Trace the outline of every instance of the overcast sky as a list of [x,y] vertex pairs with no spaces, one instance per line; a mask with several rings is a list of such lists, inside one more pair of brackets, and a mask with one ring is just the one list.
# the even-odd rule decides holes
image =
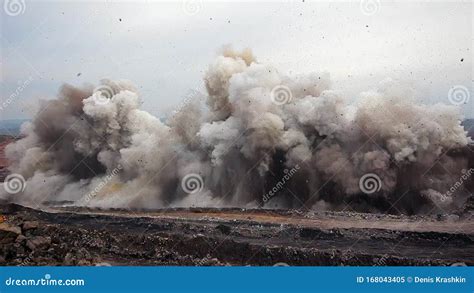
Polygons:
[[[103,78],[132,80],[137,86],[144,102],[143,108],[160,117],[177,106],[191,89],[201,88],[203,73],[222,45],[231,44],[236,48],[251,47],[260,62],[270,62],[285,74],[328,71],[333,81],[333,87],[349,98],[356,99],[360,92],[377,86],[381,80],[390,77],[414,88],[418,97],[427,103],[449,103],[448,92],[454,86],[464,86],[469,92],[467,103],[461,105],[466,116],[474,118],[473,73],[473,5],[471,1],[411,2],[392,2],[372,0],[375,6],[363,6],[359,1],[343,2],[300,1],[211,3],[205,1],[181,2],[104,2],[66,1],[46,2],[22,0],[3,0],[1,15],[1,77],[0,104],[5,106],[0,111],[0,119],[29,118],[39,98],[53,98],[62,82],[78,85],[88,82],[96,84]],[[19,2],[20,11],[14,11],[10,2]]]

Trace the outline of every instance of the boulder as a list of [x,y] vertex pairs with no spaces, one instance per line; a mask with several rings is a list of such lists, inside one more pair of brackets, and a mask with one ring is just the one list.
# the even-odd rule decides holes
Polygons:
[[38,228],[39,225],[38,221],[25,221],[22,226],[23,230],[27,230],[34,229]]
[[27,237],[26,237],[23,235],[18,235],[18,237],[17,237],[15,242],[17,243],[21,243],[25,241],[26,241]]
[[0,244],[5,244],[14,242],[18,236],[19,235],[21,235],[21,231],[20,227],[12,225],[6,222],[2,222],[1,224],[0,222]]

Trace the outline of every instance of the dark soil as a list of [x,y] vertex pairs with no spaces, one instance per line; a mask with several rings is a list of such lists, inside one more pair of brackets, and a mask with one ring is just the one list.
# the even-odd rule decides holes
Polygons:
[[282,263],[290,265],[327,265],[332,266],[351,265],[377,266],[394,265],[474,265],[474,223],[473,219],[444,216],[437,219],[350,213],[335,213],[301,214],[295,211],[289,212],[278,211],[227,209],[222,210],[202,209],[175,209],[158,211],[90,210],[77,208],[67,209],[52,209],[47,212],[35,210],[16,205],[3,203],[0,207],[1,220],[0,227],[0,265],[189,265],[193,266],[248,265],[262,265],[269,266]]

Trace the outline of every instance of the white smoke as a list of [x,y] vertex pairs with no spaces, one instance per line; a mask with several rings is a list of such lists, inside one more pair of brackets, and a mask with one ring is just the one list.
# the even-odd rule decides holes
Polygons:
[[[398,211],[412,213],[427,210],[437,196],[445,192],[456,179],[446,169],[455,174],[467,168],[468,160],[444,156],[447,150],[464,148],[470,141],[460,123],[462,117],[456,106],[418,104],[410,91],[404,90],[395,82],[386,79],[377,87],[360,95],[355,105],[350,103],[331,87],[329,75],[316,73],[292,77],[281,74],[272,66],[257,62],[249,49],[239,53],[227,48],[209,67],[204,78],[207,110],[203,112],[202,97],[199,93],[164,122],[139,109],[141,102],[134,86],[130,82],[103,80],[99,87],[87,86],[81,89],[65,85],[56,100],[44,101],[36,117],[22,128],[23,138],[7,147],[6,154],[11,163],[10,172],[22,174],[27,180],[25,192],[16,195],[0,194],[13,201],[38,205],[54,201],[70,201],[77,205],[108,207],[134,207],[147,208],[204,206],[217,207],[256,207],[264,204],[262,197],[284,175],[283,170],[293,168],[297,163],[301,168],[277,195],[264,206],[282,208],[337,208],[348,202],[354,202],[354,208],[370,211],[382,211],[395,202]],[[359,179],[367,173],[375,173],[380,179],[381,185],[377,192],[368,196],[360,190]],[[199,174],[204,186],[197,192],[187,193],[180,182],[189,174]],[[455,200],[443,202],[443,209],[453,209]],[[278,89],[286,92],[274,96]],[[456,197],[465,196],[460,189]]]

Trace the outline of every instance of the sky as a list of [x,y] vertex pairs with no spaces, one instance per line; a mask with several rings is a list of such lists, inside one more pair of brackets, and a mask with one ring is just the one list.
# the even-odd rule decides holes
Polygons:
[[355,102],[361,92],[376,88],[383,79],[391,78],[412,89],[420,101],[426,103],[450,103],[449,94],[452,88],[464,89],[463,103],[459,105],[467,118],[474,118],[473,63],[473,1],[387,1],[369,0],[342,2],[304,1],[226,2],[188,1],[163,2],[87,1],[53,1],[3,0],[0,14],[1,58],[0,119],[31,118],[40,99],[53,99],[62,83],[67,83],[79,86],[85,83],[97,84],[102,78],[131,80],[138,87],[143,103],[142,108],[159,117],[163,117],[177,107],[190,91],[203,89],[203,76],[207,68],[224,45],[232,45],[235,49],[251,48],[259,62],[271,63],[281,72],[290,75],[314,72],[328,72],[332,80],[332,88]]

